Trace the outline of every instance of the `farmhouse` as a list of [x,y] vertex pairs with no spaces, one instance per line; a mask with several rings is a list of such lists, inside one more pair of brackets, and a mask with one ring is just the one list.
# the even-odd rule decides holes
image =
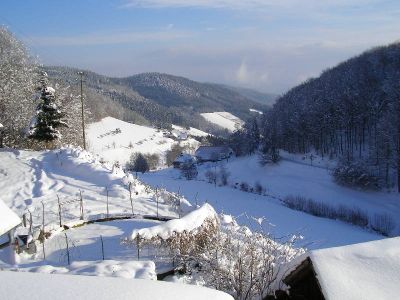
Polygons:
[[211,161],[213,162],[218,161],[229,158],[233,155],[233,151],[230,147],[226,146],[201,146],[196,150],[195,155],[196,157],[199,162],[204,162]]
[[0,248],[7,245],[12,241],[15,228],[21,224],[21,220],[1,199],[0,201]]
[[171,131],[171,137],[177,140],[186,140],[188,139],[188,135],[187,132],[182,131],[174,129],[174,130]]
[[195,164],[197,160],[195,159],[197,158],[189,154],[182,153],[177,157],[173,163],[173,167],[181,169],[188,168]]
[[400,291],[400,237],[393,238],[345,246],[311,251],[300,258],[292,265],[288,274],[283,280],[285,284],[289,286],[289,292],[292,299],[306,299],[313,300],[326,299],[339,300],[362,299],[366,300],[373,299],[399,299]]

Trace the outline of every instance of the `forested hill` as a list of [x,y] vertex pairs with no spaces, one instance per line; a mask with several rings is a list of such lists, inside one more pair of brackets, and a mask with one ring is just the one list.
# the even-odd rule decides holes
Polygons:
[[265,140],[267,148],[279,147],[292,152],[307,152],[315,148],[319,153],[333,157],[340,157],[349,162],[360,161],[367,166],[370,172],[376,175],[388,185],[392,186],[396,180],[396,168],[398,178],[400,178],[400,115],[400,44],[396,43],[388,46],[375,48],[323,72],[320,77],[308,81],[292,89],[279,98],[268,115],[264,127],[265,135],[269,138]]
[[[99,105],[109,107],[109,103],[116,104],[119,108],[121,116],[115,116],[127,121],[144,122],[163,125],[172,123],[179,125],[196,127],[204,130],[213,131],[212,125],[205,121],[199,114],[204,112],[227,111],[245,120],[249,119],[252,115],[249,109],[265,110],[266,106],[244,96],[240,93],[216,84],[200,83],[181,77],[157,73],[144,73],[125,78],[113,78],[100,75],[93,72],[85,72],[85,88],[92,98],[101,97],[103,102],[92,105],[94,111],[99,110]],[[77,86],[77,69],[62,67],[44,67],[50,77],[66,83]],[[102,111],[98,114],[102,116]]]

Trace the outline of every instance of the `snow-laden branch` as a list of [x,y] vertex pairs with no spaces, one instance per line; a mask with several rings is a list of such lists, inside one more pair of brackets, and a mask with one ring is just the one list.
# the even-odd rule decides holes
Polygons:
[[176,233],[191,232],[195,230],[203,225],[206,219],[214,218],[218,218],[217,214],[212,206],[206,203],[199,208],[191,212],[180,219],[175,219],[153,227],[146,228],[135,230],[131,233],[130,239],[135,240],[137,236],[148,240],[158,236],[163,239],[167,239]]

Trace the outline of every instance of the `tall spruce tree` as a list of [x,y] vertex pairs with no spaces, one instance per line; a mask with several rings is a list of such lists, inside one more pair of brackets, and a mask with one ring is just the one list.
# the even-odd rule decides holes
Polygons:
[[48,86],[48,78],[46,72],[42,72],[40,82],[40,96],[39,103],[36,110],[36,114],[31,124],[29,134],[29,138],[35,139],[39,141],[43,141],[47,143],[61,138],[61,135],[58,129],[60,127],[68,127],[67,123],[62,120],[65,114],[61,112],[55,101],[55,91],[52,87]]

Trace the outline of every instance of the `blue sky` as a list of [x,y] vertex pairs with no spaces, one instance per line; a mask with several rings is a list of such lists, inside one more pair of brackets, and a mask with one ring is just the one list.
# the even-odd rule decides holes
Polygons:
[[28,45],[44,64],[74,66],[113,76],[125,76],[142,72],[157,71],[188,77],[195,80],[222,83],[252,88],[267,92],[281,93],[312,76],[317,76],[321,71],[369,48],[394,42],[400,40],[400,1],[394,0],[192,0],[0,0],[0,24],[4,24]]

